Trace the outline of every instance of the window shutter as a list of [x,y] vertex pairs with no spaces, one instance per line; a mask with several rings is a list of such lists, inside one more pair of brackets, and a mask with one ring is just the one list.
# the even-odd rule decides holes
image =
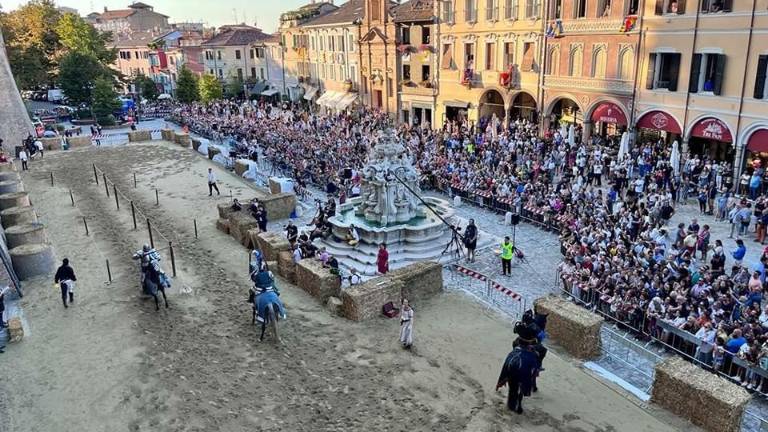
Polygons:
[[678,7],[678,11],[677,14],[684,14],[685,12],[686,4],[686,0],[677,0]]
[[655,15],[663,15],[664,13],[664,4],[665,0],[656,0],[655,7]]
[[715,74],[713,94],[719,95],[721,94],[725,68],[726,62],[726,55],[717,55],[717,61]]
[[657,54],[651,53],[649,56],[648,68],[646,78],[646,89],[654,89],[654,81],[655,67]]
[[670,91],[677,91],[677,87],[679,75],[679,71],[681,56],[681,54],[670,54],[670,81],[668,89]]
[[517,19],[519,16],[519,0],[513,0],[513,19]]
[[723,3],[723,9],[722,7],[723,12],[731,12],[732,10],[732,0],[724,0]]
[[690,75],[689,86],[689,93],[697,93],[699,86],[699,78],[702,58],[702,54],[694,54],[693,56]]
[[765,86],[766,74],[768,67],[768,55],[760,55],[758,62],[758,68],[756,78],[754,93],[753,95],[755,99],[764,99]]

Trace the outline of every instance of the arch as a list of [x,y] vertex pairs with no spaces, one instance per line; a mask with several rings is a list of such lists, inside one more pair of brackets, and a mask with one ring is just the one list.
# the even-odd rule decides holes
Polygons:
[[507,102],[504,97],[502,92],[500,90],[493,88],[489,88],[480,95],[478,106],[479,119],[487,118],[491,118],[494,113],[500,121],[503,121],[506,116],[506,110]]
[[591,69],[592,73],[592,77],[600,79],[606,77],[607,59],[607,51],[606,47],[601,45],[596,47],[593,52],[592,57],[592,65]]
[[583,108],[579,102],[577,97],[569,93],[564,93],[566,94],[561,94],[555,97],[551,100],[547,106],[546,111],[546,115],[551,115],[557,103],[564,99],[568,99],[578,107],[579,111],[584,112]]
[[701,114],[690,121],[686,127],[685,134],[684,136],[686,141],[690,140],[693,129],[699,122],[708,118],[713,118],[718,120],[723,123],[727,127],[732,139],[731,145],[734,147],[736,146],[736,135],[733,128],[728,121],[723,120],[711,114]]
[[657,111],[661,112],[673,119],[674,119],[678,126],[682,124],[679,117],[673,114],[666,110],[658,108],[649,108],[640,112],[635,118],[633,127],[638,129],[638,124],[643,118],[643,117],[652,112]]
[[633,81],[634,65],[634,49],[630,46],[622,48],[619,53],[618,62],[617,79],[625,81]]
[[571,49],[569,55],[569,64],[568,75],[574,77],[581,77],[583,72],[583,48],[579,45]]
[[611,97],[602,97],[598,100],[594,101],[585,111],[585,118],[591,119],[592,116],[596,109],[602,104],[608,102],[613,104],[619,107],[628,120],[629,118],[629,111],[625,104],[618,99]]
[[527,91],[520,91],[512,95],[509,106],[509,117],[510,121],[516,120],[520,118],[526,119],[535,122],[538,120],[538,104],[535,96]]
[[549,52],[547,57],[548,59],[546,70],[546,74],[551,75],[560,75],[560,49],[559,45],[554,45],[550,47]]
[[768,130],[768,122],[756,122],[744,128],[744,129],[736,140],[736,144],[740,147],[745,148],[753,134],[762,129]]

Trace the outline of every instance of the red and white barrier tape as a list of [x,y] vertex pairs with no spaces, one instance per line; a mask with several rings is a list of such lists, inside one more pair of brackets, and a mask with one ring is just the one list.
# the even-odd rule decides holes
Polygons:
[[492,280],[489,280],[487,276],[483,274],[467,268],[457,265],[455,265],[456,270],[461,273],[468,276],[481,281],[485,282],[490,281],[491,287],[505,295],[511,297],[513,300],[520,301],[522,300],[522,296],[497,282]]

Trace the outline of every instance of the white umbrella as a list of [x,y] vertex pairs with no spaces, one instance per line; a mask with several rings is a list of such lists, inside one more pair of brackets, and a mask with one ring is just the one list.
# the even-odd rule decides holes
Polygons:
[[671,153],[670,158],[670,163],[672,166],[675,175],[679,175],[681,154],[680,154],[678,141],[674,141],[673,144]]
[[173,97],[169,94],[165,93],[162,94],[160,94],[157,99],[161,100],[170,99]]
[[620,142],[620,146],[618,156],[618,160],[622,160],[629,152],[629,136],[627,132],[623,132]]
[[574,146],[575,144],[575,128],[574,124],[571,124],[569,129],[568,132],[568,141],[571,146]]

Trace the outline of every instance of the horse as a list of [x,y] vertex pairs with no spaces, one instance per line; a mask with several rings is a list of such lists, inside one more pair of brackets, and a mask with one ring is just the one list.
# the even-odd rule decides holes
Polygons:
[[156,305],[156,311],[160,309],[158,296],[157,294],[159,290],[162,295],[165,303],[165,307],[168,308],[169,306],[166,295],[165,288],[170,285],[169,282],[156,261],[151,261],[146,267],[143,279],[143,287],[144,293],[153,297]]
[[507,401],[507,405],[510,410],[519,414],[523,414],[522,401],[524,396],[530,396],[532,389],[536,387],[535,380],[535,376],[539,367],[539,359],[534,346],[528,345],[519,345],[510,352],[505,361],[496,386],[496,391],[505,385],[509,385],[509,391]]
[[254,251],[253,255],[253,259],[250,266],[250,277],[254,285],[250,291],[249,300],[252,304],[252,324],[255,325],[258,317],[261,317],[261,330],[260,341],[263,341],[267,326],[269,326],[277,342],[280,342],[278,331],[278,322],[281,316],[285,318],[285,310],[283,305],[279,298],[279,292],[274,283],[274,277],[268,269],[265,261],[259,261],[260,254]]

